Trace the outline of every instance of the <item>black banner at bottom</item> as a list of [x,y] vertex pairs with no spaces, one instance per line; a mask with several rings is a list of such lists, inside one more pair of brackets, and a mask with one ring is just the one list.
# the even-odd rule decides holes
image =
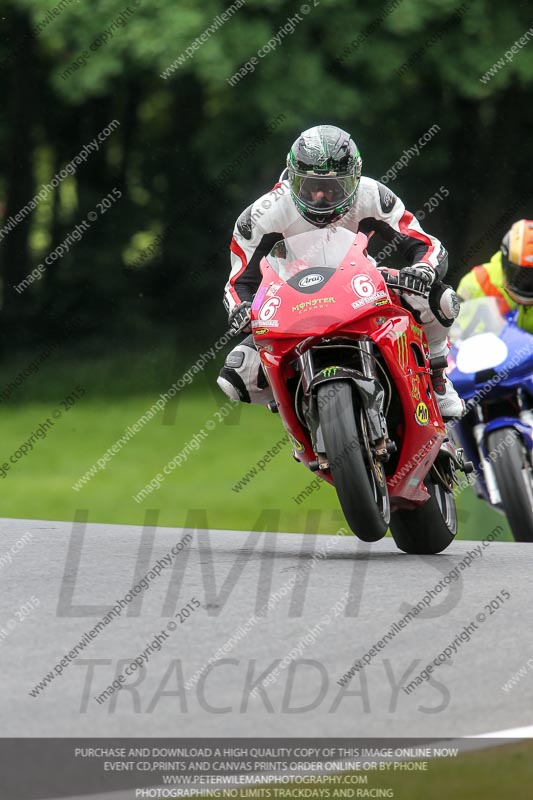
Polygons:
[[476,748],[509,744],[509,740],[456,739],[452,740],[416,739],[352,739],[348,738],[324,739],[166,739],[113,738],[99,739],[0,739],[0,797],[10,800],[54,800],[85,797],[118,800],[207,797],[216,798],[317,798],[321,800],[340,798],[378,798],[397,797],[397,775],[427,776],[437,762],[453,761],[463,754]]

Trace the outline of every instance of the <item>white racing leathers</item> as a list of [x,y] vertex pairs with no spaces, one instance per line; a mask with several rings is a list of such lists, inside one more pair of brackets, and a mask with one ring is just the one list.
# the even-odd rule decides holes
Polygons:
[[[237,220],[231,243],[231,273],[225,288],[224,303],[229,313],[240,302],[251,301],[261,282],[260,261],[280,239],[312,230],[316,227],[301,216],[291,198],[288,181],[284,180],[246,209]],[[427,263],[441,280],[447,271],[447,252],[437,238],[423,231],[418,221],[391,190],[374,179],[362,176],[353,207],[335,225],[356,232],[360,231],[369,237],[377,233],[388,243],[393,243],[409,265],[421,262]],[[246,402],[265,403],[272,399],[270,389],[263,377],[258,355],[250,337],[229,354],[218,382],[220,386],[229,396]],[[407,302],[425,329],[431,354],[440,355],[445,351],[447,329],[436,318],[428,300],[412,297]]]

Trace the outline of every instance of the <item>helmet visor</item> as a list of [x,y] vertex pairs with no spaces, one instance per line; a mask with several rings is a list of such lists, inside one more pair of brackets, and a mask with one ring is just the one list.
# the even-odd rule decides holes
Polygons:
[[324,176],[294,173],[290,176],[293,195],[309,209],[326,212],[333,210],[347,201],[350,197],[354,195],[357,187],[357,178],[353,175],[338,177],[333,173]]
[[519,302],[527,301],[529,303],[533,302],[533,267],[519,266],[508,262],[505,272],[506,276],[506,288],[513,297]]

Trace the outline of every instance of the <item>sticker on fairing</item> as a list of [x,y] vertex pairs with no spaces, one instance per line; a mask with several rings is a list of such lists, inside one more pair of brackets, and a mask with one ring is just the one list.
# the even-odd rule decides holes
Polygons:
[[325,280],[323,275],[319,274],[310,274],[301,278],[297,285],[301,288],[305,288],[322,283]]
[[266,286],[261,286],[258,290],[256,294],[253,299],[252,306],[252,310],[256,311],[260,309],[265,298],[266,292]]
[[[258,319],[252,321],[251,324],[252,329],[263,327],[264,327],[265,323],[265,322]],[[279,321],[277,320],[269,320],[268,324],[270,328],[275,328],[279,327]]]
[[266,298],[271,297],[277,294],[281,287],[281,284],[277,284],[271,283],[268,288],[266,294]]
[[367,298],[363,298],[357,301],[352,302],[351,305],[354,309],[357,309],[372,302],[376,305],[381,304],[388,303],[388,299],[386,296],[387,293],[383,290],[379,290],[379,291]]
[[427,405],[421,400],[417,405],[415,411],[415,419],[418,424],[422,426],[426,426],[429,421],[429,410]]
[[258,316],[259,320],[266,322],[270,322],[275,315],[282,302],[281,298],[276,295],[267,300],[261,307]]
[[352,278],[351,283],[352,288],[355,294],[362,298],[369,300],[376,292],[376,288],[371,278],[365,274],[357,275]]

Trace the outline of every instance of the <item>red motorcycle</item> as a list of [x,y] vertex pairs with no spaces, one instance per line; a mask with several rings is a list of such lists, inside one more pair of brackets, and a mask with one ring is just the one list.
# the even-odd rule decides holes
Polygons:
[[402,272],[381,272],[367,256],[367,237],[341,228],[324,228],[280,240],[261,263],[262,281],[252,305],[252,332],[275,399],[270,409],[279,412],[293,445],[295,458],[335,487],[342,510],[352,531],[365,542],[378,541],[390,529],[398,548],[408,553],[438,553],[450,545],[457,531],[457,518],[453,491],[456,469],[462,469],[461,455],[450,443],[432,388],[430,371],[444,365],[431,362],[425,333],[409,311],[401,305]]

